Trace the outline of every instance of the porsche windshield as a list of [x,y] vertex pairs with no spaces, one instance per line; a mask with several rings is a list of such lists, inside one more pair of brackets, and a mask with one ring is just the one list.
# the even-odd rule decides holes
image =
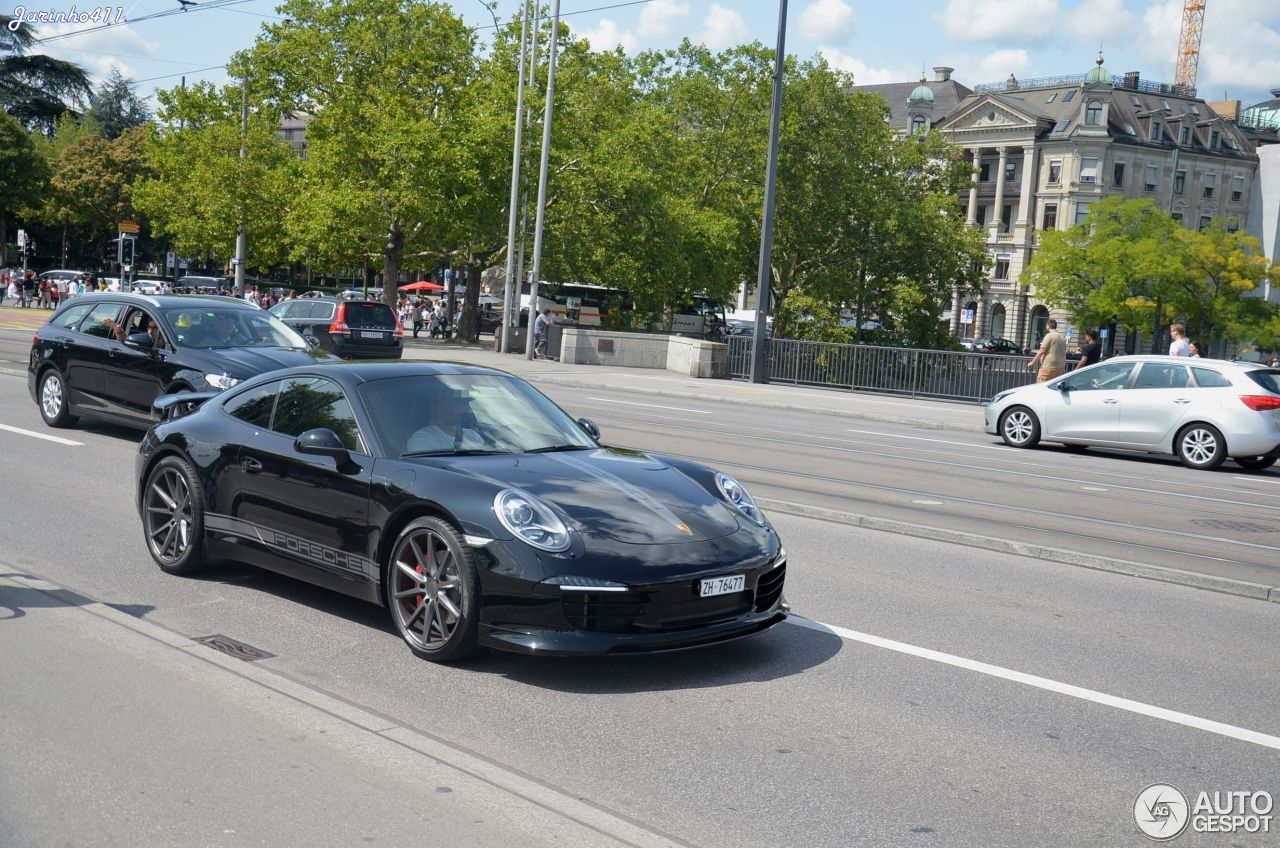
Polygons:
[[389,456],[467,455],[595,449],[596,445],[570,417],[521,379],[485,374],[450,374],[381,379],[362,384],[358,392]]
[[166,309],[166,316],[174,328],[178,345],[199,348],[254,347],[281,347],[305,350],[309,347],[300,335],[269,313],[253,309],[235,307],[199,306]]

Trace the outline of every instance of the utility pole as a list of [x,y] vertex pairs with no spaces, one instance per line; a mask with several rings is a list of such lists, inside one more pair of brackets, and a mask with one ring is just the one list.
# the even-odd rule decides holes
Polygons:
[[[513,283],[518,291],[520,284],[518,276],[513,276],[516,244],[516,231],[518,216],[517,205],[520,193],[520,175],[522,155],[524,113],[524,84],[528,19],[528,0],[522,0],[520,55],[518,65],[518,81],[515,128],[513,148],[511,188],[510,192],[508,234],[503,307],[503,319],[499,334],[499,350],[503,353],[507,352],[509,341],[510,320],[513,313]],[[517,291],[514,302],[518,308],[519,300]]]
[[[237,236],[236,249],[235,286],[242,298],[245,293],[245,271],[246,245],[244,189],[243,185],[239,185],[240,197],[240,218]],[[248,124],[247,75],[242,82],[242,136],[239,154],[241,166],[241,181],[243,180],[244,164],[246,157],[246,151]]]
[[758,302],[755,321],[750,380],[754,383],[768,383],[768,356],[766,332],[770,293],[773,216],[775,205],[778,147],[780,130],[780,113],[783,88],[787,10],[787,0],[779,0],[779,16],[767,169],[757,287]]
[[541,270],[541,258],[544,229],[547,180],[553,116],[554,94],[560,11],[560,0],[554,0],[549,55],[549,65],[545,107],[534,244],[533,250],[529,321],[526,343],[526,359],[534,359],[534,329],[538,306],[538,293]]

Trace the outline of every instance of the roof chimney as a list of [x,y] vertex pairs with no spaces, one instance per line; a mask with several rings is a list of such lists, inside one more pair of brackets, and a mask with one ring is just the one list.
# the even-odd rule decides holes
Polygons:
[[942,82],[949,81],[954,68],[945,66],[935,66],[933,69],[935,73],[935,81]]
[[1125,72],[1123,79],[1125,88],[1136,90],[1139,86],[1140,72],[1136,71],[1129,72]]
[[1280,88],[1271,88],[1270,92],[1272,96],[1280,98]]

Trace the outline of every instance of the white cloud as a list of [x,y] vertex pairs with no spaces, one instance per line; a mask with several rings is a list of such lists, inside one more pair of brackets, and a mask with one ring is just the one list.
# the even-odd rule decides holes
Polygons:
[[869,66],[861,60],[846,53],[838,48],[822,46],[817,49],[832,67],[853,75],[855,85],[869,85],[908,81],[918,78],[914,72],[904,70]]
[[1119,51],[1132,45],[1135,36],[1140,34],[1144,42],[1152,36],[1148,30],[1139,28],[1136,16],[1126,8],[1124,0],[1086,0],[1077,7],[1063,14],[1061,29],[1071,41],[1096,49],[1100,44],[1104,51]]
[[816,0],[803,9],[799,17],[798,27],[800,34],[816,43],[842,43],[848,40],[854,31],[855,19],[853,8],[843,0]]
[[948,0],[946,8],[940,16],[935,16],[950,37],[963,42],[1027,43],[1043,40],[1057,35],[1056,27],[1061,11],[1058,0]]
[[[128,25],[88,33],[84,35],[40,45],[40,51],[55,58],[81,65],[91,77],[94,88],[115,68],[126,78],[135,79],[167,73],[163,70],[141,73],[127,59],[154,57],[159,51],[160,45],[147,40]],[[37,39],[81,30],[93,24],[44,24],[34,31]],[[173,70],[179,70],[175,65],[169,65]]]
[[1008,48],[982,54],[972,54],[966,53],[949,55],[936,64],[951,66],[956,69],[952,77],[971,87],[977,84],[1005,82],[1011,74],[1021,78],[1027,77],[1032,67],[1028,50],[1017,48]]
[[720,51],[745,42],[749,36],[749,31],[741,15],[716,3],[712,3],[708,14],[703,22],[703,29],[696,39],[713,51]]
[[676,0],[654,0],[645,6],[640,14],[638,30],[640,36],[648,38],[666,38],[673,34],[675,23],[690,14],[690,6],[688,2],[681,3]]
[[601,18],[595,27],[577,30],[578,34],[589,42],[592,49],[598,52],[612,51],[618,44],[623,47],[624,52],[635,53],[638,49],[638,38],[629,30],[622,29],[614,20],[607,18]]
[[[1265,97],[1266,89],[1280,84],[1280,4],[1272,0],[1219,0],[1207,7],[1202,40],[1197,83],[1200,96],[1214,101],[1226,95],[1252,102],[1254,98]],[[1144,63],[1143,76],[1149,79],[1170,82],[1174,79],[1183,3],[1179,0],[1166,0],[1147,8],[1141,26],[1144,36],[1137,48]]]

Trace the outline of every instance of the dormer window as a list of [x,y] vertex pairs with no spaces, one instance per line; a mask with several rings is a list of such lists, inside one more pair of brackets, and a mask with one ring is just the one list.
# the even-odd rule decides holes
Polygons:
[[1086,125],[1093,126],[1101,125],[1102,117],[1103,106],[1101,100],[1091,100],[1087,105],[1086,109],[1085,120]]
[[912,116],[911,125],[911,132],[913,135],[924,131],[925,123],[925,118],[921,115]]
[[1216,151],[1219,147],[1220,134],[1216,129],[1210,132],[1210,141],[1209,148]]
[[1188,123],[1183,123],[1181,127],[1181,134],[1180,143],[1184,146],[1188,146],[1191,144],[1192,134],[1192,126]]
[[1162,137],[1162,126],[1161,122],[1152,118],[1151,120],[1149,138],[1153,141],[1160,141]]

